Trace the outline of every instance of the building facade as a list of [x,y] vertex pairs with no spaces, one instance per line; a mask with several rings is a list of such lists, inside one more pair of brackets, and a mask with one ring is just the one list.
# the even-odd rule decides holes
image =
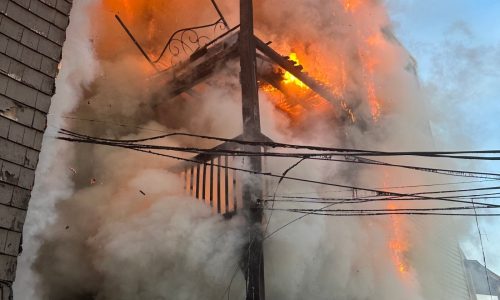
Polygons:
[[17,259],[22,250],[22,232],[32,189],[48,113],[52,97],[55,92],[55,80],[61,58],[62,47],[65,40],[72,0],[0,0],[0,300],[13,298],[11,286],[15,278]]
[[[500,278],[497,274],[490,270],[484,267],[481,263],[476,260],[465,260],[464,263],[467,277],[467,281],[471,296],[471,300],[498,300],[500,297]],[[488,276],[488,279],[485,277]]]

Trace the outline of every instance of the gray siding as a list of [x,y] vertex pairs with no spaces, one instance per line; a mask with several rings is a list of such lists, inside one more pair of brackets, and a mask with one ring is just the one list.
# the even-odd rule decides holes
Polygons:
[[439,218],[427,219],[424,217],[410,217],[412,224],[419,233],[425,235],[427,244],[428,251],[426,255],[431,256],[426,259],[426,261],[416,265],[417,271],[424,275],[418,278],[423,292],[424,299],[441,300],[470,300],[470,293],[467,282],[466,273],[464,265],[464,257],[458,243],[457,234],[453,231],[454,225],[454,221],[450,219],[437,219]]
[[15,278],[17,258],[21,250],[22,232],[34,179],[51,99],[55,91],[55,78],[57,74],[67,27],[69,22],[69,14],[72,4],[72,0],[0,0],[0,300],[8,299],[12,296],[10,286]]

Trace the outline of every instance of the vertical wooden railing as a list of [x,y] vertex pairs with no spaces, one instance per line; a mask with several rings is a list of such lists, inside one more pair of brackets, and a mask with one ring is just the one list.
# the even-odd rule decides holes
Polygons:
[[185,167],[181,175],[184,181],[184,188],[187,193],[212,207],[214,212],[229,217],[233,216],[237,212],[238,206],[238,202],[241,202],[241,188],[236,171],[227,168],[235,163],[237,159],[227,156],[219,156],[211,158],[204,162],[190,164]]

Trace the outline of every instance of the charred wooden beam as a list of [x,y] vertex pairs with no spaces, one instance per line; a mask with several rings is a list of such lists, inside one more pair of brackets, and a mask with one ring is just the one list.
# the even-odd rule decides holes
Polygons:
[[164,97],[172,98],[180,94],[189,90],[209,77],[214,74],[221,64],[229,60],[238,56],[237,32],[216,43],[206,48],[202,48],[192,54],[189,60],[178,64],[150,78],[151,84],[158,94]]
[[277,52],[261,40],[255,36],[256,45],[257,49],[282,68],[290,73],[306,85],[312,90],[319,95],[330,102],[334,105],[338,104],[342,101],[340,98],[332,93],[329,87],[310,76],[306,72],[302,72],[303,67],[288,59],[282,56]]

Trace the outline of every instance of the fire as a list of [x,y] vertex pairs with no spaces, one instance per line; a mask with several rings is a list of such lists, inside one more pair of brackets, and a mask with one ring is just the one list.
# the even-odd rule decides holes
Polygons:
[[343,5],[345,10],[347,11],[351,11],[351,12],[356,10],[361,4],[362,0],[343,0]]
[[[277,108],[288,116],[292,124],[300,124],[302,120],[306,119],[309,117],[332,113],[333,109],[332,104],[314,92],[303,82],[291,73],[285,71],[280,75],[282,76],[280,90],[274,87],[266,84],[262,85],[263,89],[275,106]],[[293,62],[295,66],[302,65],[302,59],[306,60],[309,75],[322,84],[330,89],[333,94],[342,97],[346,86],[346,73],[344,64],[339,64],[338,68],[323,71],[318,68],[318,57],[305,55],[300,55],[295,52],[288,54],[288,59]],[[331,80],[325,74],[336,74],[335,82],[333,85]],[[350,110],[346,102],[341,102],[341,108],[346,111]],[[352,111],[348,111],[349,118],[354,119],[354,115]],[[301,47],[300,43],[297,48]]]
[[[380,33],[364,35],[360,32],[353,32],[354,36],[358,35],[358,50],[360,65],[354,65],[350,55],[342,52],[325,53],[299,41],[294,41],[285,47],[292,50],[288,57],[296,66],[303,65],[311,77],[322,83],[339,99],[339,103],[330,103],[310,90],[306,84],[289,72],[283,71],[280,90],[287,90],[284,94],[271,86],[261,85],[275,106],[287,115],[294,124],[311,116],[322,114],[326,116],[337,107],[350,123],[363,118],[353,103],[360,96],[364,99],[373,120],[378,122],[383,111],[382,100],[379,95],[377,83],[375,79],[378,65],[376,49],[383,47],[386,42]],[[147,72],[152,72],[151,67],[139,54],[123,31],[113,18],[113,14],[118,14],[132,31],[149,56],[155,58],[161,51],[166,39],[177,29],[213,21],[213,14],[201,15],[191,18],[179,18],[179,15],[191,16],[192,12],[200,9],[197,1],[122,0],[121,0],[102,0],[102,10],[96,12],[96,24],[101,28],[109,28],[100,32],[98,37],[94,40],[97,54],[102,59],[114,60],[123,53],[137,58],[137,62],[143,62],[142,68]],[[364,12],[360,9],[365,4],[365,0],[341,0],[341,4],[349,15],[354,16]],[[345,91],[361,94],[349,98]],[[362,78],[355,78],[354,72],[362,71]],[[352,84],[360,84],[354,90]]]
[[[392,259],[398,271],[402,275],[406,275],[409,271],[409,265],[406,258],[406,254],[409,250],[409,244],[405,233],[403,230],[404,226],[403,222],[405,221],[403,216],[397,215],[393,215],[391,218],[391,238],[389,242],[389,248],[391,252]],[[397,206],[393,204],[389,204],[388,207],[390,209],[395,209]]]
[[[119,15],[144,49],[152,58],[157,57],[169,36],[177,29],[210,22],[213,18],[200,15],[199,19],[179,18],[179,15],[190,15],[190,12],[195,11],[199,8],[199,1],[170,1],[148,0],[101,0],[93,13],[93,18],[96,34],[94,41],[96,51],[100,58],[109,59],[113,59],[120,56],[117,52],[126,52],[136,55],[137,51],[124,31],[116,22],[114,15]],[[101,29],[106,27],[106,31]]]
[[[283,83],[287,85],[292,84],[293,84],[300,88],[307,88],[307,86],[301,81],[289,72],[285,72],[285,74],[283,76]],[[291,53],[289,56],[289,60],[294,62],[296,67],[297,66],[301,64],[300,63],[296,53]]]
[[[298,124],[306,117],[311,114],[324,113],[331,111],[332,107],[330,103],[315,93],[304,83],[292,74],[286,71],[282,75],[280,90],[268,84],[261,84],[264,91],[275,106],[277,108],[288,116],[292,124]],[[295,51],[289,54],[288,59],[293,62],[295,66],[300,65],[299,56]],[[321,76],[313,76],[316,80],[321,80]]]
[[364,43],[363,47],[359,51],[359,56],[361,60],[362,64],[363,78],[366,91],[366,95],[370,109],[371,116],[374,121],[379,121],[382,111],[381,99],[378,98],[375,80],[375,71],[380,62],[373,54],[373,50],[378,47],[382,47],[384,45],[384,41],[380,33],[375,33],[364,39]]
[[[406,277],[410,270],[410,266],[406,257],[408,252],[410,248],[408,237],[406,231],[405,232],[406,218],[402,215],[392,215],[390,218],[390,238],[388,243],[388,247],[391,253],[391,257],[394,264],[398,272],[402,278],[406,278]],[[388,209],[397,209],[398,205],[394,202],[389,202],[387,206]],[[386,188],[389,175],[388,171],[384,171],[384,182],[383,184]]]
[[372,117],[374,121],[378,121],[381,115],[381,106],[380,101],[377,96],[376,93],[375,84],[373,80],[374,79],[369,78],[366,83],[367,89],[367,95],[371,113]]

